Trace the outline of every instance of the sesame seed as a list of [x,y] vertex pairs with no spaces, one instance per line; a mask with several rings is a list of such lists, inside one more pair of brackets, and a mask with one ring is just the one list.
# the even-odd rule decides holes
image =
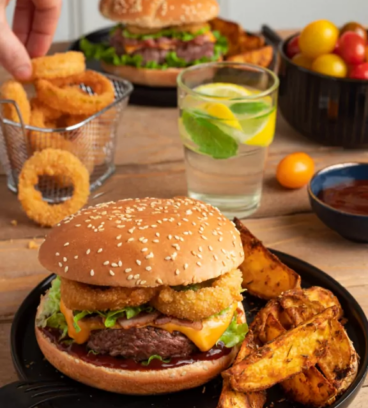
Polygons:
[[117,245],[117,247],[121,247],[122,246],[122,242],[119,242]]
[[134,279],[138,279],[140,276],[140,274],[136,274],[135,276],[134,274]]
[[197,249],[201,252],[203,251],[201,246]]
[[89,255],[91,251],[90,249],[87,249],[86,254]]
[[217,255],[213,255],[214,259],[217,260],[218,260],[218,256]]
[[172,239],[172,235],[168,235],[168,239],[171,240]]
[[146,252],[148,249],[149,248],[144,248],[140,251],[142,252]]
[[148,271],[151,271],[152,269],[152,267],[151,266],[147,266],[145,269]]
[[131,268],[127,268],[127,270],[126,268],[124,272],[127,273],[131,272],[133,270]]
[[56,256],[60,256],[60,253],[56,252],[55,256],[56,254]]
[[64,247],[69,246],[69,242],[66,242],[64,245]]
[[188,263],[184,264],[183,268],[184,268],[185,271],[188,267],[188,264],[186,264]]
[[211,246],[208,247],[210,251],[213,251],[213,247]]
[[166,259],[164,260],[168,261],[172,259],[171,256],[168,256],[164,258]]
[[195,263],[199,266],[201,266],[201,262],[199,261],[198,261]]
[[135,241],[134,240],[134,238],[130,238],[126,241],[129,242]]
[[106,261],[102,264],[106,266],[107,265],[109,265],[109,261]]
[[175,275],[179,275],[180,273],[181,272],[177,269],[176,268]]
[[114,267],[118,267],[118,264],[116,263],[111,263],[111,266]]
[[133,227],[127,231],[131,234],[134,232],[135,228],[136,227]]
[[143,285],[147,282],[144,280],[143,280],[139,283],[142,285]]
[[132,280],[133,279],[133,275],[129,275],[127,278],[128,280]]
[[64,265],[60,262],[58,263],[59,267],[62,267]]
[[152,226],[151,224],[151,228],[157,228],[157,225],[153,224]]
[[115,239],[120,240],[121,239],[121,235],[119,235],[115,237],[117,238]]
[[171,256],[173,260],[177,257],[177,253],[175,251]]
[[195,226],[196,226],[196,224],[193,220],[192,225]]
[[65,257],[63,257],[63,261],[66,262],[67,262],[67,258]]
[[219,237],[219,242],[222,242],[223,241],[223,237]]
[[182,218],[183,221],[188,222],[189,220],[185,218]]
[[151,242],[158,243],[159,243],[159,240],[157,239],[155,239]]
[[115,274],[112,270],[109,270],[109,274],[112,276],[116,275]]
[[197,254],[197,257],[201,259],[202,259],[202,255],[201,254]]
[[152,252],[146,256],[146,259],[149,259],[154,257],[154,255]]
[[145,238],[143,237],[142,237],[138,239],[140,240],[138,241],[143,242]]
[[226,264],[223,260],[222,262],[223,266],[226,266]]
[[164,282],[159,278],[157,278],[156,281],[157,283],[161,284]]
[[100,253],[104,250],[101,248],[99,249],[98,249],[97,253]]
[[93,276],[94,276],[94,272],[93,268],[90,272],[90,275]]
[[77,255],[73,257],[75,258],[73,259],[78,259],[78,255]]
[[80,224],[76,224],[75,227],[80,227],[82,225]]
[[67,273],[69,268],[68,267],[67,265],[64,269],[64,272]]
[[227,252],[223,247],[221,250],[225,255]]
[[160,237],[160,233],[158,232],[157,232],[154,234],[158,237]]
[[141,265],[141,261],[140,260],[136,260],[137,265]]

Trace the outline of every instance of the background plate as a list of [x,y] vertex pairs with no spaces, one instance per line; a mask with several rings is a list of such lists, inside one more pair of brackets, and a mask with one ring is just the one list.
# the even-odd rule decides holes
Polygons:
[[[303,287],[320,286],[330,290],[336,295],[341,303],[348,321],[345,327],[360,357],[360,363],[357,377],[348,390],[330,407],[335,408],[346,408],[356,395],[363,383],[367,373],[368,363],[368,323],[364,313],[359,305],[349,292],[330,276],[313,266],[293,257],[277,251],[271,251],[276,255],[287,265],[301,275]],[[119,395],[100,391],[87,386],[83,386],[85,396],[78,400],[72,400],[66,399],[52,404],[52,407],[63,408],[95,408],[99,407],[112,408],[216,408],[221,389],[222,382],[220,377],[203,386],[182,392],[160,396],[147,396],[143,397]],[[20,378],[29,380],[34,379],[45,378],[58,380],[62,378],[77,385],[74,381],[66,378],[46,361],[38,347],[34,332],[34,320],[40,297],[50,285],[53,276],[50,276],[38,285],[23,302],[14,319],[11,334],[11,346],[12,356],[15,368]],[[268,391],[268,400],[265,407],[284,408],[298,408],[300,405],[286,401],[281,390],[277,386]],[[266,303],[247,294],[243,302],[246,311],[248,324],[252,321],[259,308]],[[275,405],[270,405],[272,401]]]
[[[177,94],[176,87],[169,88],[167,87],[151,87],[134,84],[134,90],[129,99],[129,103],[135,105],[162,107],[177,107]],[[84,36],[85,38],[94,43],[108,42],[109,33],[114,26],[108,27],[95,31]],[[99,61],[87,61],[87,68],[97,71],[104,72],[102,69]],[[277,51],[273,44],[266,39],[266,44],[273,46],[274,50],[273,54],[273,58],[268,68],[272,70],[275,68],[277,55]],[[78,39],[72,43],[68,49],[75,51],[80,51],[79,45],[80,39]],[[249,33],[247,34],[251,35],[253,34]]]

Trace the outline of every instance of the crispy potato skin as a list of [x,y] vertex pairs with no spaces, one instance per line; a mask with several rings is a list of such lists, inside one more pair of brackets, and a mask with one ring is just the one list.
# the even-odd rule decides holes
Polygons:
[[234,219],[236,227],[240,232],[245,255],[245,259],[240,268],[243,273],[243,285],[251,294],[267,300],[275,298],[279,296],[284,292],[293,289],[299,289],[301,281],[300,276],[281,262],[277,257],[269,252],[258,239],[254,237],[246,227],[237,219]]
[[338,311],[336,307],[331,307],[303,324],[283,334],[248,356],[240,363],[226,371],[231,377],[230,382],[231,386],[235,391],[246,392],[260,391],[269,388],[275,384],[283,381],[304,370],[313,366],[325,355],[331,333],[331,320],[336,318]]

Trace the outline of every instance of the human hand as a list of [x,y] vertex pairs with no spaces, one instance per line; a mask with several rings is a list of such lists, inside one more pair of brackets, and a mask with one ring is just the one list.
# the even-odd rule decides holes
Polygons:
[[0,64],[17,79],[22,80],[26,80],[31,76],[32,68],[30,58],[38,57],[46,54],[51,44],[57,25],[61,10],[62,0],[16,0],[16,6],[13,21],[13,32],[6,19],[5,9],[10,0],[0,0]]

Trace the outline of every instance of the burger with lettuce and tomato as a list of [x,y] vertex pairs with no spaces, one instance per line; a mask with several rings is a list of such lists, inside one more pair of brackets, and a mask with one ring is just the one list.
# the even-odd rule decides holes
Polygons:
[[39,260],[44,267],[56,274],[51,286],[42,298],[36,315],[36,335],[38,343],[47,360],[61,372],[78,381],[111,392],[136,395],[169,393],[195,387],[206,383],[231,365],[247,332],[241,292],[242,277],[238,267],[242,262],[244,255],[240,237],[234,225],[212,206],[184,197],[171,199],[130,199],[107,203],[84,209],[63,221],[50,232],[40,249]]
[[201,63],[221,60],[227,51],[227,40],[217,31],[212,31],[208,21],[217,16],[219,9],[216,0],[165,0],[161,1],[147,0],[100,0],[100,11],[105,17],[119,23],[111,30],[109,41],[105,43],[92,43],[83,38],[80,43],[80,48],[85,54],[87,58],[100,60],[105,71],[122,77],[136,84],[152,86],[176,86],[176,77],[182,68]]

